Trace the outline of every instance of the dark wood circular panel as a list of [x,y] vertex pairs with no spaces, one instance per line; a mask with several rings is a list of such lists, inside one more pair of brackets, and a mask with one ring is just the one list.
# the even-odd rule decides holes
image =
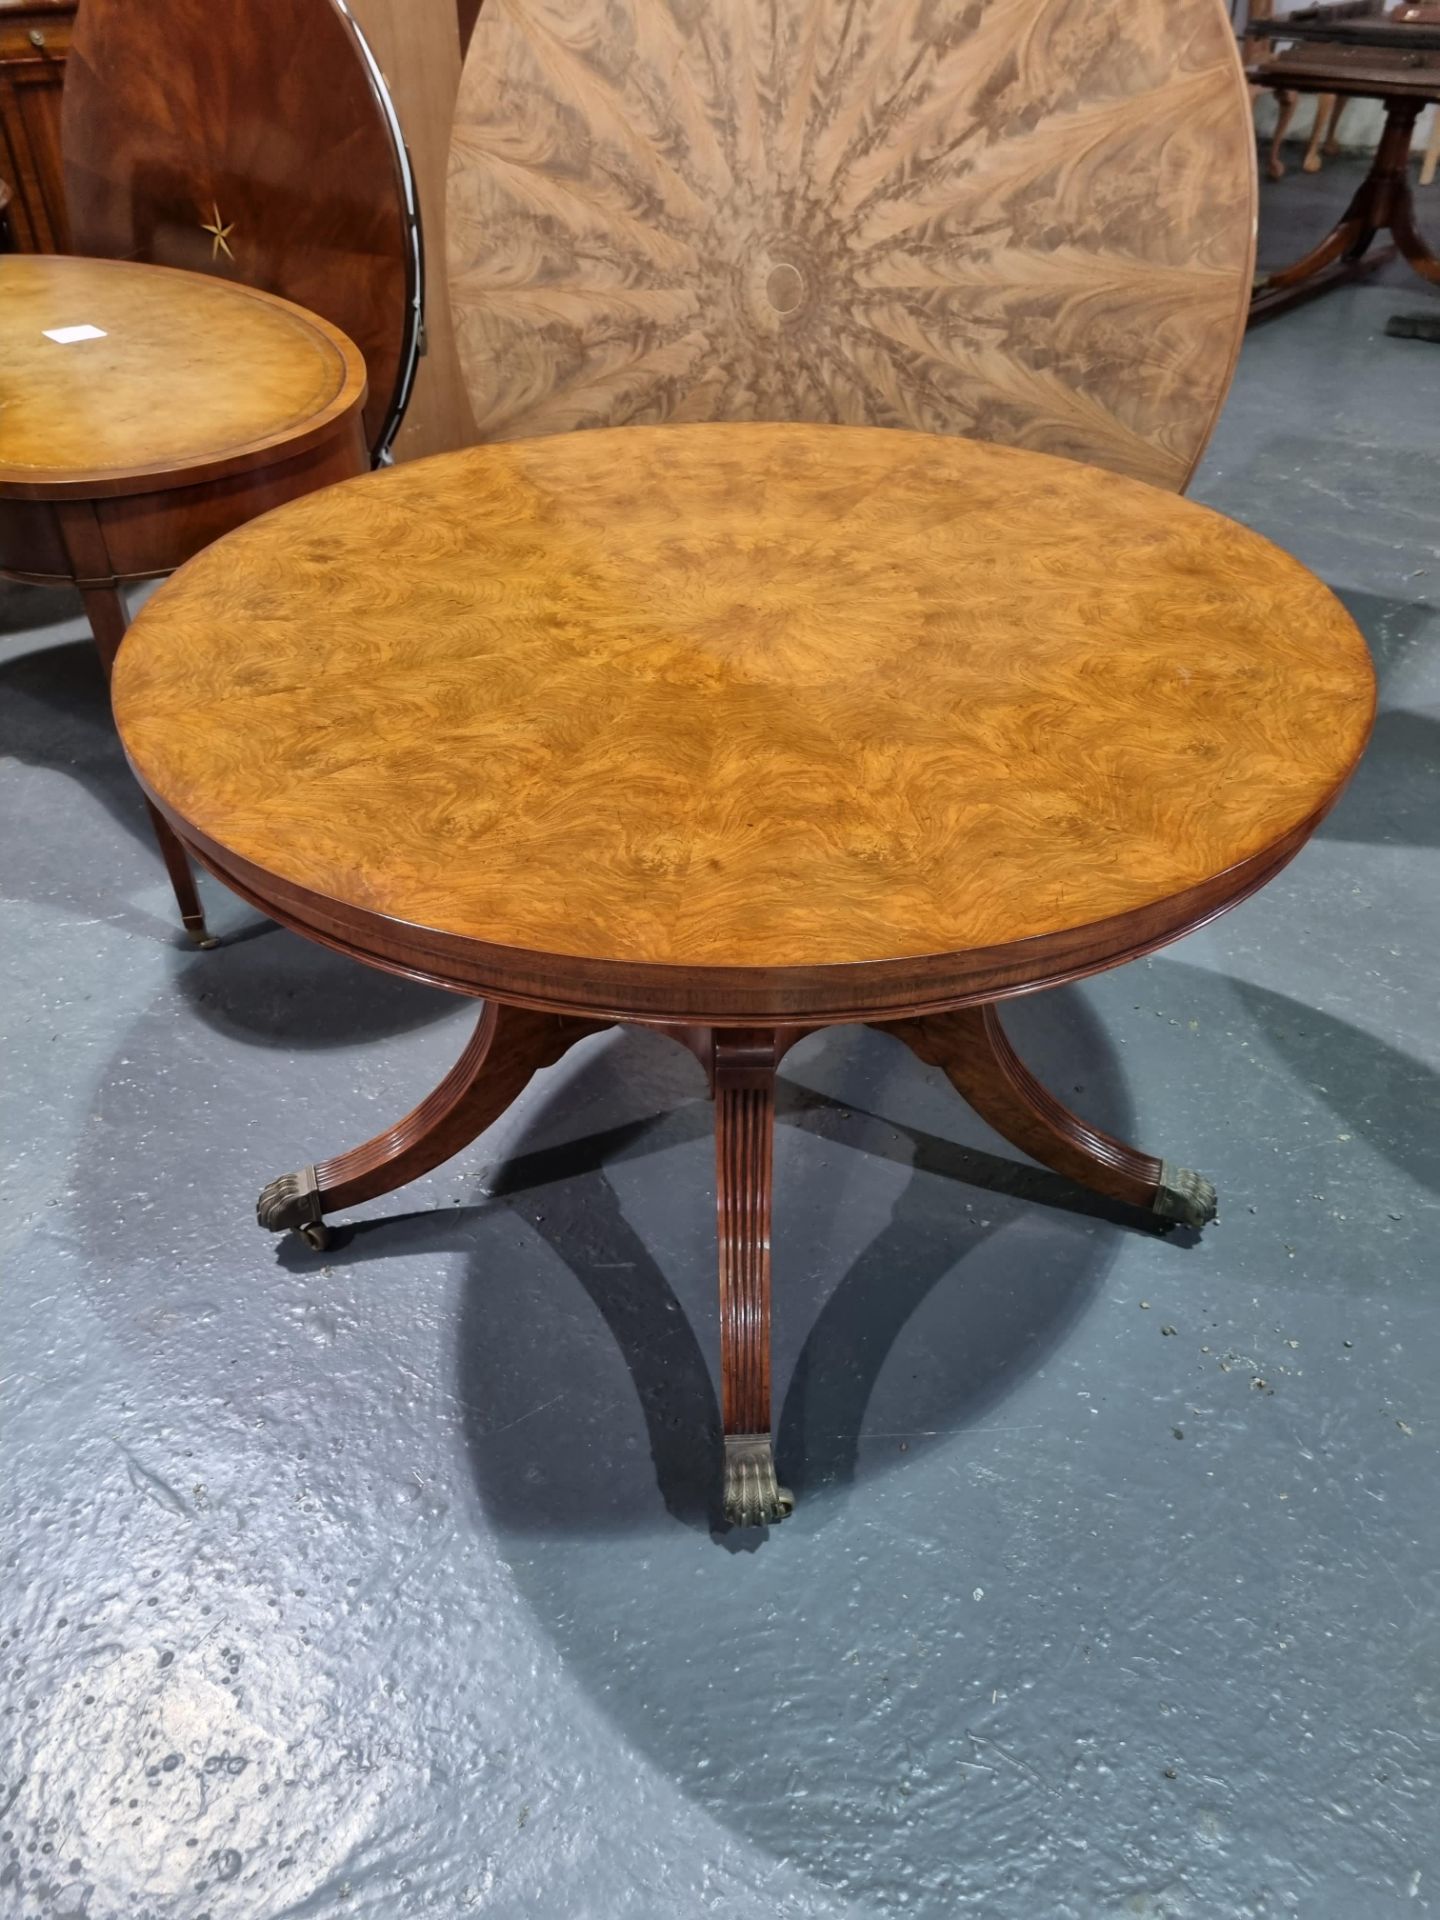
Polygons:
[[1254,136],[1238,55],[1222,0],[793,0],[488,0],[470,41],[452,143],[448,213],[449,267],[460,357],[483,438],[662,420],[769,419],[899,426],[962,434],[1085,459],[1174,489],[1183,486],[1206,441],[1233,371],[1251,287],[1255,215]]
[[361,347],[370,377],[365,419],[372,454],[383,452],[398,425],[413,376],[419,324],[418,226],[407,157],[384,85],[355,24],[333,0],[266,0],[266,5],[217,5],[214,0],[83,0],[66,77],[63,118],[64,166],[74,248],[78,252],[209,272],[279,294],[330,320]]
[[472,449],[328,489],[245,527],[193,560],[138,615],[113,680],[116,719],[141,782],[219,874],[295,923],[359,952],[509,997],[642,1014],[656,1003],[700,1019],[750,1006],[779,1014],[956,1000],[996,977],[1031,985],[1157,945],[1253,889],[1303,842],[1348,777],[1370,727],[1374,681],[1363,641],[1334,595],[1294,560],[1221,516],[1092,467],[934,435],[742,423],[585,433]]

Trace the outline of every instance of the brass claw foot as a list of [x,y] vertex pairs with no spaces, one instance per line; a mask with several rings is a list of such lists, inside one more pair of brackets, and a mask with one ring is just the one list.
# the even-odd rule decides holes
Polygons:
[[1162,1162],[1160,1182],[1152,1207],[1154,1213],[1164,1219],[1199,1230],[1216,1219],[1218,1207],[1218,1197],[1214,1184],[1197,1172]]
[[789,1491],[778,1485],[770,1434],[725,1435],[725,1439],[724,1506],[727,1521],[731,1526],[750,1527],[777,1523],[793,1512],[794,1500]]
[[322,1217],[318,1181],[313,1164],[297,1172],[276,1177],[262,1191],[257,1202],[257,1221],[262,1228],[275,1233],[295,1229],[311,1247],[322,1251],[329,1243],[329,1234]]

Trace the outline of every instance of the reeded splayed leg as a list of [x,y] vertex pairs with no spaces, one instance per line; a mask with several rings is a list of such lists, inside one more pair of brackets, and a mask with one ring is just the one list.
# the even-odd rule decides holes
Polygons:
[[718,1257],[721,1318],[722,1408],[724,1431],[724,1508],[731,1525],[756,1526],[780,1521],[793,1510],[793,1497],[777,1483],[771,1432],[770,1379],[771,1238],[775,1068],[784,1043],[781,1035],[769,1029],[714,1033],[712,1062],[716,1136]]
[[[185,929],[194,943],[202,949],[212,949],[219,943],[209,934],[187,854],[166,820],[147,799],[146,810],[175,895]],[[81,586],[82,597],[107,682],[127,625],[126,609],[117,586]]]
[[394,1126],[353,1150],[270,1181],[258,1198],[257,1219],[269,1231],[297,1230],[313,1247],[322,1248],[328,1240],[323,1215],[385,1194],[424,1174],[466,1147],[513,1103],[535,1073],[557,1061],[572,1044],[605,1025],[486,1002],[468,1046],[443,1080],[419,1105]]
[[1106,1196],[1152,1212],[1166,1220],[1200,1229],[1215,1218],[1218,1204],[1213,1183],[1196,1173],[1156,1158],[1111,1137],[1071,1112],[1030,1073],[1011,1047],[994,1004],[882,1026],[904,1042],[926,1063],[940,1068],[964,1098],[996,1132],[1045,1166]]

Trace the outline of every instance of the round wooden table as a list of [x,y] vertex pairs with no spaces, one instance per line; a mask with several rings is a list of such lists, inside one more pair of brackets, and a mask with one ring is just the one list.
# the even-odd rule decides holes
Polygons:
[[260,1223],[323,1242],[323,1216],[393,1189],[459,1150],[576,1040],[619,1021],[661,1028],[708,1068],[716,1106],[726,1512],[737,1523],[776,1519],[789,1509],[771,1455],[769,1365],[771,1154],[775,1068],[798,1037],[828,1023],[877,1023],[942,1071],[991,1126],[1036,1159],[1112,1198],[1198,1228],[1215,1213],[1208,1181],[1092,1128],[1035,1081],[1007,1044],[996,1002],[1125,961],[1193,929],[1264,883],[1300,849],[1346,783],[1371,727],[1374,680],[1363,640],[1332,594],[1292,558],[1219,516],[1142,484],[1047,456],[899,431],[779,425],[711,425],[601,431],[480,448],[353,481],[240,530],[192,562],[142,610],[114,674],[116,722],[141,783],[188,847],[223,881],[291,927],[368,962],[484,999],[474,1038],[443,1083],[386,1134],[265,1188]]
[[[105,260],[13,255],[0,260],[0,571],[25,581],[78,586],[107,675],[126,630],[122,584],[168,572],[220,535],[272,506],[367,469],[362,414],[367,379],[361,354],[343,333],[304,309],[248,287],[160,267]],[[160,814],[151,816],[186,928],[199,945],[212,945],[183,849]]]

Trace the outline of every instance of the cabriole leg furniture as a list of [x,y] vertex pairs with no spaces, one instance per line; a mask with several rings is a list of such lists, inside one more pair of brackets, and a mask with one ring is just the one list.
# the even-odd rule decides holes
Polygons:
[[[31,583],[79,588],[107,680],[127,628],[123,585],[170,572],[212,539],[270,507],[367,467],[360,411],[365,395],[365,363],[345,335],[304,310],[252,289],[193,274],[117,261],[11,255],[0,261],[0,573]],[[198,946],[212,946],[184,847],[153,804],[149,815],[186,930]]]
[[[474,449],[344,484],[236,532],[163,587],[137,618],[114,675],[116,719],[138,778],[185,844],[223,882],[289,926],[346,954],[483,1001],[474,1038],[442,1084],[384,1135],[266,1187],[259,1220],[323,1244],[326,1216],[393,1190],[463,1148],[578,1039],[620,1023],[662,1030],[703,1061],[715,1103],[726,1510],[733,1523],[773,1522],[789,1509],[771,1449],[770,1334],[773,1086],[785,1050],[817,1026],[874,1024],[938,1069],[995,1129],[1035,1159],[1111,1198],[1198,1227],[1215,1213],[1210,1183],[1089,1127],[1036,1081],[1008,1045],[996,1002],[1122,963],[1196,927],[1266,883],[1299,849],[1340,792],[1368,736],[1375,690],[1364,642],[1329,590],[1264,540],[1174,496],[1070,461],[901,431],[780,425],[608,429]],[[294,688],[325,685],[319,711]]]

